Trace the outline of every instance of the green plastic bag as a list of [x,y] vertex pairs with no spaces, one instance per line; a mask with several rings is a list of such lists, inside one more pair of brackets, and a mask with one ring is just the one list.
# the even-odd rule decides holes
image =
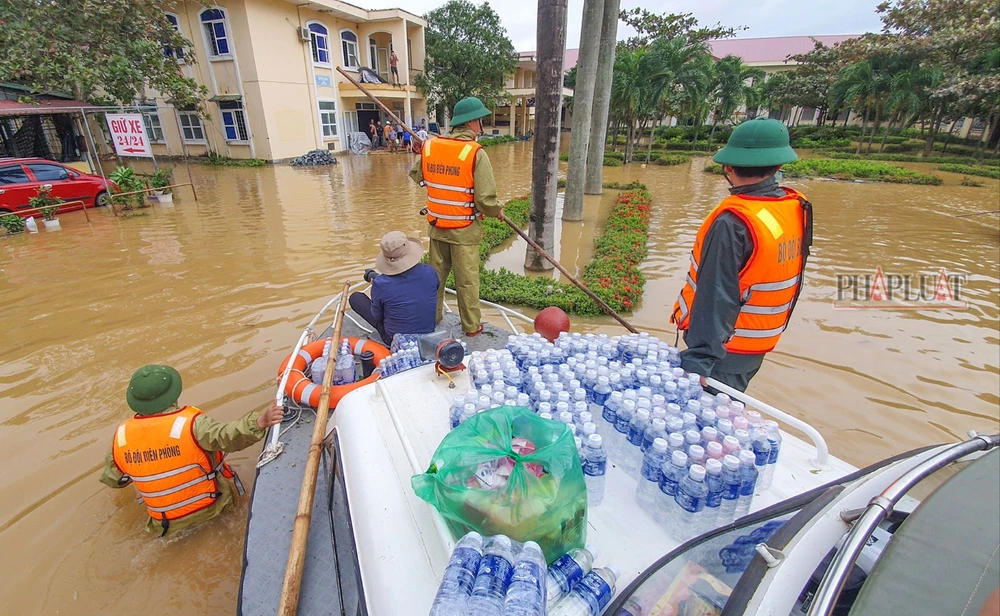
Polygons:
[[[541,418],[525,408],[505,406],[476,414],[446,435],[435,452],[427,472],[411,477],[411,485],[418,496],[432,505],[447,519],[452,532],[457,538],[472,529],[486,536],[504,534],[516,541],[537,541],[550,562],[574,548],[584,547],[586,537],[587,503],[586,487],[573,434],[563,423]],[[520,439],[526,439],[536,447],[532,453],[518,453],[530,450]],[[494,489],[485,489],[483,485],[492,485]]]

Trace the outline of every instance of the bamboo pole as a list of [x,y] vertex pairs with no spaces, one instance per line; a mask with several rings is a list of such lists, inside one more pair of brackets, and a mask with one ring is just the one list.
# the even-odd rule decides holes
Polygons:
[[297,611],[308,538],[323,440],[325,436],[329,414],[330,388],[338,353],[338,343],[341,333],[351,283],[345,282],[342,290],[340,303],[336,315],[330,356],[323,377],[321,395],[303,478],[291,541],[281,597],[278,608],[278,614],[282,616],[295,616]]
[[592,300],[600,306],[604,311],[632,333],[638,333],[637,329],[625,320],[605,302],[571,274],[556,259],[551,256],[526,233],[506,217],[502,211],[498,217],[509,226],[537,252],[559,270],[565,277],[582,291]]

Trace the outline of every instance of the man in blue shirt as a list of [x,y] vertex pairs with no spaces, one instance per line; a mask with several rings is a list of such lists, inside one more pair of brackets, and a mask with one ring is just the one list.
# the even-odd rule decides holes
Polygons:
[[383,236],[380,243],[380,253],[375,261],[376,269],[383,274],[371,279],[371,297],[359,292],[353,293],[348,299],[353,310],[376,329],[386,345],[391,344],[394,334],[420,334],[433,332],[435,328],[435,315],[437,303],[438,278],[435,270],[429,265],[419,263],[424,253],[419,240],[408,238],[401,231],[392,231]]

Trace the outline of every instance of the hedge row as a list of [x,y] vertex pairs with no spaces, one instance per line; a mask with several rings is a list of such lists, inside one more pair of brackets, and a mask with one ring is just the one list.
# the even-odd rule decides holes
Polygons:
[[[789,177],[829,177],[842,180],[853,180],[860,179],[892,183],[939,185],[943,182],[940,177],[907,169],[894,165],[879,162],[821,159],[801,159],[783,166],[784,174]],[[710,163],[705,166],[704,171],[722,175],[722,166],[716,163]]]
[[948,164],[983,165],[993,167],[1000,167],[1000,159],[987,159],[979,161],[971,157],[943,156],[934,156],[926,157],[915,155],[884,153],[880,154],[874,153],[866,155],[859,155],[852,152],[832,151],[821,151],[814,152],[816,154],[835,159],[856,160],[869,160],[903,162],[917,162],[941,164]]
[[[630,188],[619,195],[610,213],[601,236],[596,239],[594,259],[584,268],[580,281],[617,311],[631,311],[641,300],[645,279],[637,267],[646,258],[651,196],[642,184],[634,183],[623,186]],[[602,315],[602,309],[574,285],[545,278],[532,278],[501,268],[498,272],[480,268],[480,297],[488,301],[510,305],[518,305],[539,309],[550,306],[557,306],[569,313],[581,315]],[[499,220],[487,219],[484,223],[485,233],[478,252],[483,266],[491,252],[515,232]],[[529,220],[530,200],[526,197],[509,200],[504,209],[506,216],[519,226],[524,226]],[[606,187],[615,188],[623,185],[610,183]],[[448,285],[453,287],[453,279],[449,279]]]
[[938,171],[943,171],[991,178],[996,179],[1000,179],[1000,169],[975,166],[964,164],[943,164],[937,167]]
[[500,136],[482,138],[478,140],[479,145],[486,147],[506,143],[510,143],[519,141],[517,138],[509,135],[498,135]]

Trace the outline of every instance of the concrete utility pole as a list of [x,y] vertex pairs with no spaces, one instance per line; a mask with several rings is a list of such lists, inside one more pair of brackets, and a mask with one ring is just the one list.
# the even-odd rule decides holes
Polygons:
[[603,162],[608,122],[610,100],[620,6],[620,0],[605,0],[603,21],[601,31],[597,74],[594,94],[593,109],[588,148],[584,189],[585,194],[601,194],[603,190]]
[[[529,236],[545,250],[554,254],[555,241],[554,237],[561,108],[568,0],[538,0],[537,19],[537,76],[535,102],[536,112],[532,165],[532,198],[530,220],[528,228]],[[554,267],[529,245],[526,254],[524,269],[534,271],[548,271]]]
[[565,193],[562,220],[578,221],[583,219],[583,200],[589,141],[591,137],[591,129],[595,82],[597,75],[599,54],[601,43],[600,33],[602,29],[605,0],[584,0],[580,47],[573,104],[572,127],[566,188]]

